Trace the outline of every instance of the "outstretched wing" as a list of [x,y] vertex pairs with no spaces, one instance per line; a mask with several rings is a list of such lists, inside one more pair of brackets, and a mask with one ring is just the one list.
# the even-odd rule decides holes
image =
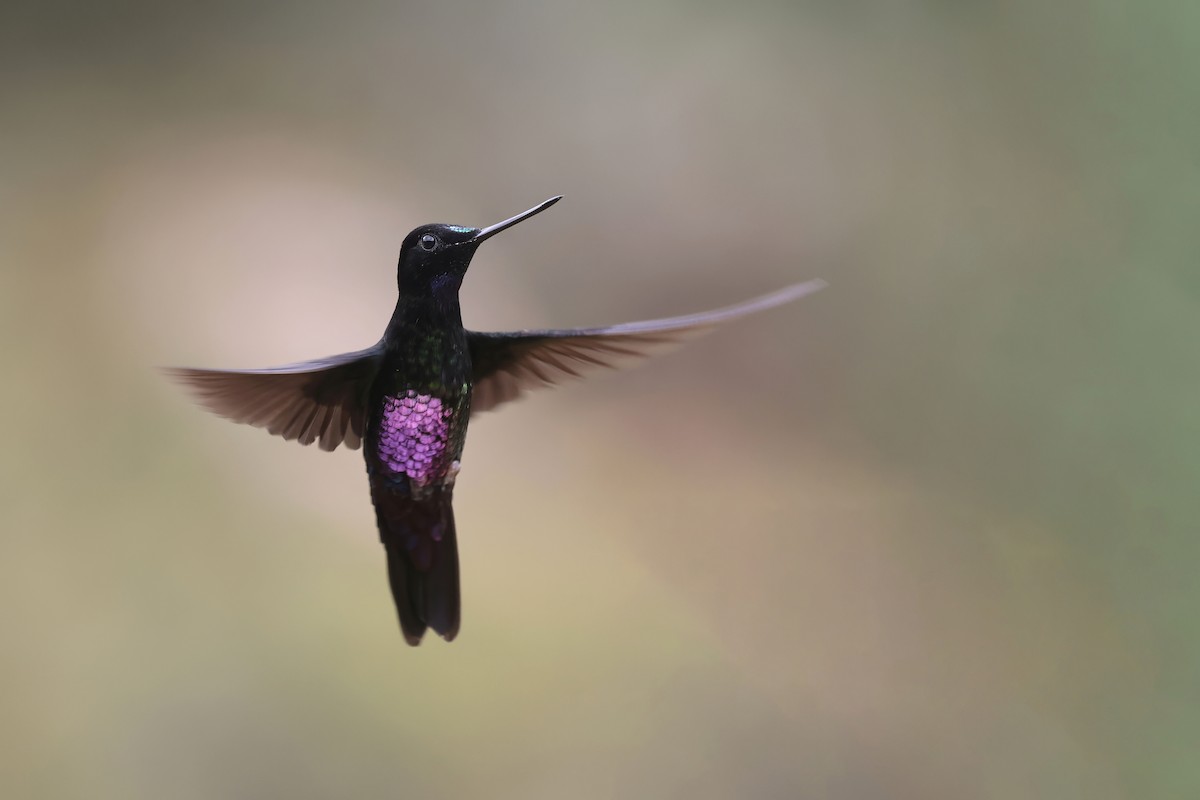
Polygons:
[[581,377],[583,372],[594,367],[619,368],[669,349],[688,339],[707,333],[722,323],[796,300],[827,286],[823,280],[812,280],[788,287],[733,306],[690,315],[596,328],[489,333],[467,332],[473,368],[472,414],[487,411],[516,398],[528,389],[553,385],[563,378]]
[[307,445],[318,441],[321,449],[331,451],[343,443],[353,450],[360,446],[364,430],[367,393],[382,356],[382,347],[378,344],[364,350],[286,366],[259,370],[216,370],[185,368],[171,368],[164,370],[190,389],[201,404],[214,413],[237,422],[267,429],[269,433]]

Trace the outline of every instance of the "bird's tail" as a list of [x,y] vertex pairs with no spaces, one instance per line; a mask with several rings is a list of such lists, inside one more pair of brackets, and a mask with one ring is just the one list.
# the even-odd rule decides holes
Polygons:
[[431,628],[448,641],[453,640],[459,630],[460,618],[459,572],[455,526],[449,489],[434,489],[430,495],[420,499],[379,488],[372,492],[380,534],[387,553],[389,581],[404,637],[410,645],[418,645],[427,628]]

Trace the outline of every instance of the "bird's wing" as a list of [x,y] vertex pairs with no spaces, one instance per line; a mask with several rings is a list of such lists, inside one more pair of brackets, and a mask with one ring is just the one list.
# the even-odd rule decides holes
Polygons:
[[619,368],[672,348],[688,339],[709,332],[721,323],[790,302],[824,288],[827,284],[821,280],[810,280],[729,307],[690,315],[597,328],[525,331],[506,333],[467,332],[473,368],[472,414],[490,410],[516,398],[529,389],[553,385],[563,378],[580,377],[584,371],[597,367]]
[[185,368],[167,368],[166,372],[187,386],[201,404],[214,413],[237,422],[267,429],[269,433],[307,445],[318,441],[321,449],[330,451],[342,444],[353,450],[360,446],[364,429],[367,393],[382,356],[382,346],[378,344],[371,348],[312,361],[261,370],[216,370]]

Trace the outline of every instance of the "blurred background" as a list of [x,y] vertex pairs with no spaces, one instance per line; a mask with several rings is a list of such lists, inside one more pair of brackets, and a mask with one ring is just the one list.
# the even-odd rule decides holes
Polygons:
[[[1200,107],[1200,6],[1190,2],[872,0],[833,2],[174,3],[17,2],[0,23],[0,347],[7,426],[0,461],[0,618],[8,635],[0,662],[0,787],[6,797],[566,797],[1093,798],[1193,796],[1200,788],[1200,585],[1199,315]],[[459,641],[406,648],[397,630],[359,452],[319,453],[204,414],[155,366],[261,367],[360,348],[377,340],[394,304],[396,251],[403,234],[422,222],[488,225],[561,192],[564,203],[482,247],[463,288],[464,319],[475,329],[594,325],[703,310],[816,276],[832,286],[799,304],[735,324],[649,366],[549,391],[474,420],[456,496],[466,616]]]

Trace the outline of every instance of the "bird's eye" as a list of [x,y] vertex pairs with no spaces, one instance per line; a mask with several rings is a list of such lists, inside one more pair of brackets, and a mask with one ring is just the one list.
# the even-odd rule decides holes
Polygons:
[[431,234],[423,234],[419,240],[419,244],[422,249],[426,251],[432,251],[437,248],[439,241],[437,237]]

